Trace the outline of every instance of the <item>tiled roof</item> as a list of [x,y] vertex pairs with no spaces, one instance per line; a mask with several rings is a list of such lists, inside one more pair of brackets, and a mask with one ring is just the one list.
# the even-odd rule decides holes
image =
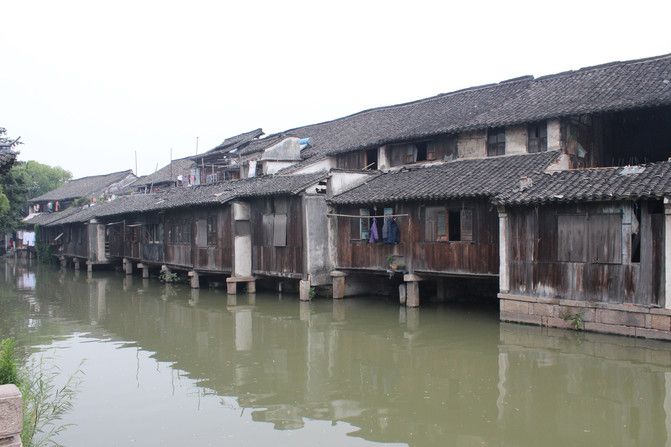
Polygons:
[[68,181],[60,187],[34,198],[29,202],[54,201],[59,200],[74,199],[82,197],[86,197],[90,198],[99,196],[109,191],[112,186],[133,175],[132,170],[127,170],[108,174],[85,177]]
[[159,193],[120,196],[114,200],[83,208],[78,208],[78,212],[72,214],[51,224],[56,225],[87,221],[93,218],[107,217],[125,214],[147,212],[184,207],[222,204],[234,199],[296,194],[327,177],[328,173],[319,173],[293,176],[267,176],[221,182],[217,184],[193,187],[175,188]]
[[129,186],[135,188],[143,186],[149,186],[169,182],[176,182],[179,175],[181,175],[186,183],[190,175],[191,170],[195,165],[194,161],[187,158],[175,160],[153,173],[142,177],[138,179]]
[[462,159],[442,164],[401,170],[378,175],[359,186],[331,198],[331,203],[343,205],[350,204],[384,203],[408,201],[423,201],[457,199],[479,197],[492,197],[513,187],[519,183],[521,177],[541,174],[558,156],[557,150],[536,154],[515,155],[476,159]]
[[292,136],[311,139],[311,146],[302,152],[304,158],[319,154],[332,154],[377,146],[393,142],[406,141],[441,134],[515,124],[571,115],[616,111],[647,107],[671,105],[671,54],[645,59],[613,63],[536,78],[528,76],[494,84],[470,88],[402,104],[371,109],[330,121],[287,130],[258,141],[259,146],[251,145],[243,150],[243,154],[262,149],[261,142],[272,138]]
[[634,166],[581,169],[569,170],[543,174],[532,179],[532,184],[522,189],[519,186],[496,197],[495,202],[509,205],[520,204],[536,204],[552,202],[603,201],[654,198],[662,198],[666,196],[671,196],[671,162],[667,161]]
[[54,224],[62,219],[63,219],[78,213],[82,209],[79,207],[71,207],[62,211],[49,213],[39,213],[29,216],[23,220],[23,223],[29,225],[41,225],[41,226]]

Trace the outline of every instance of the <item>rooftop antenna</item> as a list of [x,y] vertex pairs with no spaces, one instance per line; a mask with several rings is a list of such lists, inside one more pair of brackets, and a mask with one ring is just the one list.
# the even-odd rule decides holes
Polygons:
[[172,148],[170,148],[170,178],[172,183],[173,177],[173,162],[172,164],[173,159]]
[[135,158],[135,175],[138,176],[138,169],[137,154],[137,150],[134,150]]
[[197,135],[196,140],[196,150],[195,154],[198,155],[199,142],[199,138]]

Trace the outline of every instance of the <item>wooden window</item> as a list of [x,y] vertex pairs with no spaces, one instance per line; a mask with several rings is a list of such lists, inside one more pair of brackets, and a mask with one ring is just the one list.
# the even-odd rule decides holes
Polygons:
[[461,241],[461,210],[449,210],[449,241]]
[[210,214],[207,218],[207,245],[216,245],[218,237],[217,224],[217,214]]
[[487,139],[487,156],[497,156],[505,154],[505,130],[504,126],[499,128],[495,128],[489,129]]
[[273,231],[273,246],[278,247],[286,246],[287,232],[287,214],[274,214]]
[[163,224],[147,224],[145,227],[145,233],[144,235],[145,243],[152,244],[161,244],[163,241]]
[[527,129],[528,135],[528,153],[534,153],[547,151],[547,121],[541,121],[543,122],[529,124]]
[[189,244],[191,243],[192,235],[192,228],[191,223],[190,221],[186,219],[182,221],[182,225],[181,237],[180,242],[184,244]]
[[427,142],[420,142],[415,144],[416,150],[417,152],[416,161],[426,161],[428,156],[427,153],[427,146],[428,146]]
[[207,247],[207,221],[204,219],[196,219],[196,226],[195,245],[198,247]]
[[263,238],[263,245],[268,247],[273,245],[274,239],[274,214],[265,214],[262,216]]
[[[351,240],[368,240],[370,235],[370,217],[362,217],[360,218],[351,218],[350,227],[350,236]],[[370,216],[370,210],[366,209],[359,209],[359,216]]]
[[449,209],[441,207],[426,207],[423,212],[424,226],[424,241],[430,242],[441,241],[473,241],[473,213],[471,209]]
[[415,147],[412,145],[406,145],[405,148],[404,163],[406,164],[410,164],[415,163],[416,159],[415,151]]
[[460,229],[461,241],[467,241],[469,242],[474,240],[473,235],[473,211],[470,209],[462,209],[460,213]]

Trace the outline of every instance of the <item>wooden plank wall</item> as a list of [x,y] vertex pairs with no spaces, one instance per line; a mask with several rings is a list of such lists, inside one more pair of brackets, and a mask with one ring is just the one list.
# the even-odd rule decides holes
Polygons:
[[62,247],[62,254],[69,256],[73,256],[83,258],[88,258],[88,238],[87,225],[80,223],[76,223],[74,224],[69,224],[63,227],[65,240]]
[[286,246],[272,246],[272,240],[264,240],[264,215],[267,209],[266,199],[257,199],[250,202],[251,207],[250,218],[252,247],[252,270],[257,273],[263,273],[273,275],[300,275],[304,272],[303,259],[303,219],[302,198],[298,196],[287,196]]
[[[664,238],[663,215],[658,213],[650,214],[647,206],[642,206],[640,227],[641,235],[641,253],[640,262],[632,262],[631,257],[621,255],[630,253],[631,235],[623,235],[622,221],[619,215],[612,215],[613,204],[609,204],[609,215],[603,216],[603,205],[576,206],[571,205],[536,207],[522,207],[509,210],[510,228],[509,247],[510,292],[545,297],[619,303],[658,304],[663,301],[664,274],[663,255]],[[572,232],[566,226],[560,232],[560,221],[570,215],[595,217],[586,220],[585,228],[581,227]],[[620,248],[620,254],[614,253],[618,242],[630,245]]]
[[366,151],[354,151],[356,152],[351,152],[337,155],[336,160],[336,165],[338,169],[353,170],[359,170],[363,169],[367,165],[366,161],[367,159],[366,155]]
[[[384,270],[388,269],[388,257],[393,254],[403,256],[408,267],[418,271],[443,274],[498,274],[499,261],[498,252],[498,214],[486,201],[453,201],[427,204],[399,204],[393,206],[395,214],[409,214],[409,217],[401,217],[397,218],[401,239],[398,245],[389,245],[382,243],[371,244],[366,241],[352,239],[350,218],[338,217],[337,234],[338,268],[349,269]],[[473,241],[424,241],[424,223],[421,218],[422,214],[421,208],[425,205],[452,208],[469,208],[473,210]],[[360,207],[341,207],[337,212],[341,214],[357,215]],[[377,215],[382,214],[383,206],[378,206]],[[378,228],[381,229],[382,223],[378,218]]]
[[[233,248],[232,243],[230,206],[226,205],[218,208],[212,208],[202,209],[194,212],[193,247],[193,253],[194,257],[193,264],[194,268],[202,270],[217,271],[230,271],[232,267],[232,254]],[[215,216],[217,229],[217,241],[208,245],[207,238],[207,228],[208,216]]]

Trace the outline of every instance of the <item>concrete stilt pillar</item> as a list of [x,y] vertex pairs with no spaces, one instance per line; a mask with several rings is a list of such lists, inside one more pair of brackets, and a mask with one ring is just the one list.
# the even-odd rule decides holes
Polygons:
[[256,292],[256,285],[255,280],[252,280],[247,282],[247,293],[250,294],[255,294]]
[[499,270],[499,291],[504,293],[509,291],[510,286],[509,271],[508,265],[509,259],[508,247],[509,227],[508,215],[504,207],[498,207],[499,227],[499,257],[500,261]]
[[73,265],[75,270],[80,270],[80,260],[78,258],[74,258],[73,261]]
[[332,291],[333,299],[343,299],[345,295],[345,279],[346,273],[339,271],[332,271],[330,275],[331,275],[332,279]]
[[232,278],[227,278],[227,294],[230,295],[236,295],[237,293],[237,282],[235,281],[228,281]]
[[407,296],[406,285],[404,284],[400,284],[399,287],[399,302],[401,305],[405,305],[406,303]]
[[190,278],[190,285],[192,289],[199,289],[200,287],[199,277],[199,273],[195,271],[189,271],[188,275]]
[[404,280],[406,287],[406,307],[419,307],[420,303],[419,288],[419,282],[423,279],[417,275],[411,273],[404,275]]
[[406,301],[406,307],[419,307],[420,303],[419,290],[419,282],[414,281],[406,283],[406,294],[407,292]]
[[148,266],[147,266],[142,263],[138,263],[136,267],[142,271],[142,278],[144,279],[148,279],[149,277],[149,270]]
[[248,300],[248,305],[252,306],[256,304],[256,294],[254,293],[249,293],[247,298]]
[[89,261],[87,261],[87,272],[92,273],[93,271],[93,263]]
[[199,300],[199,289],[192,289],[191,292],[191,297],[188,301],[189,305],[191,306],[195,306],[198,304]]
[[61,268],[66,268],[67,264],[67,259],[63,256],[61,256],[60,259],[60,264]]
[[132,275],[133,273],[133,266],[132,262],[128,259],[124,258],[123,260],[124,270],[126,275]]
[[308,301],[311,299],[310,296],[310,289],[311,291],[310,281],[306,280],[300,280],[299,285],[299,297],[300,301]]

